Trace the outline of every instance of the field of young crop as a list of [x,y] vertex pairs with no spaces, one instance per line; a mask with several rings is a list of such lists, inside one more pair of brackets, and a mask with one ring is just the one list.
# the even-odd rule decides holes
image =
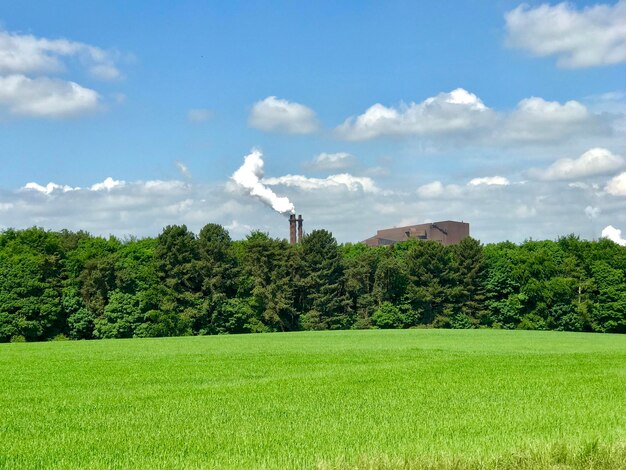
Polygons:
[[473,468],[477,466],[505,468],[618,468],[626,463],[626,335],[480,330],[371,330],[365,331],[287,333],[229,336],[7,344],[0,345],[0,468],[186,468]]

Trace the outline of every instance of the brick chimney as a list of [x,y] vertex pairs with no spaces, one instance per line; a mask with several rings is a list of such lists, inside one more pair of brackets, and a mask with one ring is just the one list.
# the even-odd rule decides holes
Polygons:
[[296,216],[295,214],[291,214],[289,218],[290,232],[290,244],[296,244]]
[[298,243],[300,243],[302,242],[303,234],[303,219],[301,213],[298,217],[297,221],[298,235]]

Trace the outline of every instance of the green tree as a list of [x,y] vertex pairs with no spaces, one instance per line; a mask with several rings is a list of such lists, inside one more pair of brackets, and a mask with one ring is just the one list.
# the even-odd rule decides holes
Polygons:
[[242,264],[242,275],[240,283],[245,289],[240,289],[239,297],[249,297],[251,306],[257,319],[263,323],[270,331],[285,331],[299,329],[299,317],[295,307],[295,279],[299,270],[294,247],[288,244],[285,240],[273,239],[261,232],[253,232],[247,238],[243,245]]
[[510,242],[502,242],[485,247],[484,252],[488,273],[486,285],[486,296],[490,319],[493,327],[512,329],[517,327],[523,315],[523,303],[524,297],[520,293],[520,283],[514,272],[520,250],[518,246]]
[[454,276],[456,281],[455,298],[456,305],[453,322],[454,327],[467,327],[490,323],[486,301],[487,267],[483,252],[483,248],[479,241],[471,237],[467,237],[452,247],[454,258]]
[[63,254],[57,235],[39,228],[32,228],[20,231],[9,230],[4,232],[0,240],[0,341],[8,341],[13,337],[22,337],[30,341],[52,338],[65,330],[65,320],[62,314],[62,262]]
[[390,250],[382,258],[377,266],[375,274],[374,292],[378,306],[385,302],[390,302],[395,305],[402,304],[406,296],[406,292],[409,281],[409,278],[406,265],[403,259],[394,256],[394,252]]
[[[189,325],[197,326],[203,323],[206,316],[205,302],[202,295],[203,279],[200,266],[199,248],[194,234],[188,230],[185,225],[180,226],[170,225],[165,228],[157,238],[156,245],[154,249],[154,264],[157,278],[164,288],[153,290],[150,295],[150,303],[156,311],[161,311],[158,315],[153,313],[152,318],[169,318],[169,315],[174,314],[180,317],[175,323],[181,327]],[[162,298],[155,298],[158,294]]]
[[119,291],[112,292],[102,317],[95,320],[95,325],[94,336],[98,338],[128,338],[133,337],[136,329],[142,323],[142,318],[139,299],[133,295]]
[[156,271],[159,278],[167,287],[180,294],[187,292],[192,293],[200,293],[202,281],[198,267],[199,253],[195,235],[187,229],[185,225],[178,226],[169,224],[158,237],[154,253]]
[[303,313],[302,324],[307,329],[334,329],[349,328],[354,321],[350,314],[349,299],[345,292],[344,277],[344,269],[341,254],[336,241],[330,232],[323,230],[315,230],[303,239],[301,250],[303,275],[301,280]]
[[410,247],[407,256],[408,281],[406,300],[422,323],[438,326],[450,326],[449,319],[451,314],[452,296],[452,289],[454,285],[454,280],[452,268],[453,262],[451,251],[438,242],[432,241],[418,241]]
[[405,326],[405,320],[401,311],[390,302],[384,301],[375,312],[372,318],[372,323],[379,328],[387,329],[396,328],[401,328]]
[[606,261],[596,261],[592,266],[593,273],[597,294],[597,299],[592,308],[592,324],[594,331],[605,332],[626,333],[626,282],[624,271],[611,267]]
[[[359,245],[365,249],[359,249],[357,245],[351,245],[348,249],[341,247],[344,254],[344,266],[345,285],[346,293],[349,299],[350,310],[356,318],[353,328],[367,328],[371,326],[371,317],[374,312],[377,305],[375,294],[375,275],[379,261],[381,251],[378,249],[371,249],[362,244]],[[349,255],[345,255],[346,251]]]
[[96,317],[93,311],[89,310],[84,303],[77,288],[73,286],[63,288],[62,304],[64,313],[67,319],[68,332],[70,339],[92,339],[94,331]]

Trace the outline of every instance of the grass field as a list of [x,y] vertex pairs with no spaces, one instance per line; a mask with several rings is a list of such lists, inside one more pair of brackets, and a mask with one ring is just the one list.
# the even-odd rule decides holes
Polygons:
[[46,467],[69,468],[432,468],[626,468],[626,336],[572,333],[474,330],[361,331],[294,333],[231,336],[8,344],[0,345],[0,468]]

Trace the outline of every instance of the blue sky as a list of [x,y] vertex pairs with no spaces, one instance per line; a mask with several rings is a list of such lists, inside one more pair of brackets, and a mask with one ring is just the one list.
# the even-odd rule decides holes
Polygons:
[[0,226],[86,229],[98,234],[156,235],[165,224],[184,223],[196,230],[209,221],[224,224],[237,239],[257,228],[284,237],[284,218],[230,178],[254,147],[262,151],[265,167],[259,183],[290,200],[305,217],[309,229],[328,228],[343,242],[367,238],[378,228],[446,219],[470,221],[473,235],[484,241],[552,238],[569,232],[596,239],[607,225],[626,230],[626,93],[626,1],[553,3],[504,1],[309,2],[81,2],[45,1],[0,2]]

